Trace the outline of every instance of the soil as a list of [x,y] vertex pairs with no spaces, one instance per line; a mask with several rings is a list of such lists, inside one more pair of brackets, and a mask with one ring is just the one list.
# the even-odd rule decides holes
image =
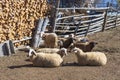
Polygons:
[[63,66],[55,68],[34,67],[33,67],[31,62],[28,61],[27,53],[23,51],[16,51],[16,54],[10,56],[0,57],[0,80],[120,80],[120,27],[116,27],[118,28],[112,28],[114,29],[107,30],[103,32],[96,33],[88,36],[90,39],[91,40],[95,41],[98,43],[93,50],[94,51],[100,51],[105,53],[108,59],[108,61],[106,65],[104,66],[78,66],[74,63],[77,62],[76,58],[74,54],[70,54],[64,58],[64,61]]

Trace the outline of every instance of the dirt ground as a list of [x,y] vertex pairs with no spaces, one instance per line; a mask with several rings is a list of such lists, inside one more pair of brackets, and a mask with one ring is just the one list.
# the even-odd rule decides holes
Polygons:
[[[106,31],[97,33],[89,36],[90,39],[98,42],[98,43],[93,50],[94,51],[100,51],[105,53],[108,59],[108,61],[106,65],[104,66],[78,66],[75,64],[74,64],[76,61],[75,55],[73,54],[71,54],[65,57],[64,60],[64,65],[60,67],[54,68],[47,68],[37,67],[33,67],[31,62],[28,61],[28,57],[25,55],[28,54],[22,51],[17,51],[15,55],[8,56],[2,57],[0,57],[0,80],[120,80],[120,27],[112,29]],[[69,61],[69,64],[65,64],[68,63]]]

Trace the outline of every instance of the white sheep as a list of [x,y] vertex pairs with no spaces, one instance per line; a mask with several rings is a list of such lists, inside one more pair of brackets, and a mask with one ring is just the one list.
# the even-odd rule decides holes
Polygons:
[[78,64],[83,66],[87,65],[96,66],[102,66],[106,64],[107,62],[107,58],[105,54],[101,52],[83,52],[81,49],[77,48],[73,48],[75,49],[71,50],[71,52],[75,53],[78,61]]
[[42,52],[37,53],[34,51],[35,50],[30,48],[28,56],[30,57],[30,62],[31,60],[34,66],[47,67],[57,67],[61,65],[62,64],[64,55],[68,54],[67,53],[66,49],[64,48],[65,49],[60,49],[57,53],[56,55],[56,53],[50,54],[52,53],[48,53],[46,54]]
[[44,43],[45,47],[50,48],[56,48],[58,45],[58,36],[54,33],[41,33],[42,35],[41,34],[43,41],[44,39]]
[[35,52],[39,52],[50,53],[55,53],[59,51],[59,49],[57,48],[40,48],[35,50],[37,51]]

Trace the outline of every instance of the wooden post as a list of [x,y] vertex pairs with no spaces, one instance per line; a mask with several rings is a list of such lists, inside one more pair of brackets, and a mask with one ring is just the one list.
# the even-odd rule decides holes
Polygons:
[[43,18],[45,19],[40,19],[38,23],[38,26],[36,28],[35,33],[32,40],[32,47],[34,48],[38,48],[40,44],[41,39],[40,34],[42,32],[44,32],[49,21],[49,19],[47,18]]
[[[105,12],[103,25],[102,31],[104,31],[107,23],[107,17],[108,9],[106,9]],[[107,7],[111,6],[110,5],[109,1],[107,4]]]
[[58,13],[58,9],[57,8],[59,8],[60,2],[60,0],[57,0],[56,8],[56,10],[55,15],[53,19],[54,21],[53,20],[53,25],[54,29],[53,27],[53,32],[55,32],[56,26],[56,20]]
[[9,50],[9,54],[15,54],[15,51],[13,43],[10,39],[8,42],[7,40],[7,45]]
[[41,29],[44,19],[40,19],[38,23],[38,26],[36,28],[35,33],[32,40],[32,46],[30,47],[37,48],[38,46],[38,42],[40,39],[40,35],[39,34],[41,30]]
[[89,31],[90,27],[92,19],[92,17],[88,18],[91,20],[89,23],[88,28],[87,28],[85,36],[87,36],[87,35]]
[[[74,19],[74,22],[75,27],[76,26],[75,30],[74,35],[77,36],[76,34],[78,30],[80,25],[81,25],[81,18],[79,23],[76,23]],[[73,16],[73,20],[74,18]]]
[[115,21],[115,27],[117,27],[117,23],[118,13],[118,9],[117,11]]
[[5,41],[5,42],[0,44],[0,54],[1,58],[3,56],[8,56],[12,54],[15,54],[15,52],[13,44],[11,40],[7,40],[9,41]]
[[[42,27],[40,32],[45,32],[47,26],[49,21],[48,17],[47,16],[44,20]],[[42,39],[41,36],[39,37],[40,39],[38,42],[38,46],[36,47],[39,47],[41,43]]]
[[105,12],[103,25],[102,30],[103,31],[104,31],[107,23],[107,12],[108,10],[105,11]]

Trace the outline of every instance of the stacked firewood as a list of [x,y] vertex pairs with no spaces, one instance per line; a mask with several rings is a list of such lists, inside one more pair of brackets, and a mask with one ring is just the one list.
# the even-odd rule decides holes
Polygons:
[[[36,20],[37,20],[44,17],[46,14],[48,10],[47,4],[46,0],[0,0],[0,43],[1,43],[7,40],[18,40],[22,39],[27,36],[27,37],[31,37],[33,33],[32,31],[37,25]],[[26,44],[30,41],[25,41],[27,42],[18,43],[14,44],[17,46],[21,44]]]

